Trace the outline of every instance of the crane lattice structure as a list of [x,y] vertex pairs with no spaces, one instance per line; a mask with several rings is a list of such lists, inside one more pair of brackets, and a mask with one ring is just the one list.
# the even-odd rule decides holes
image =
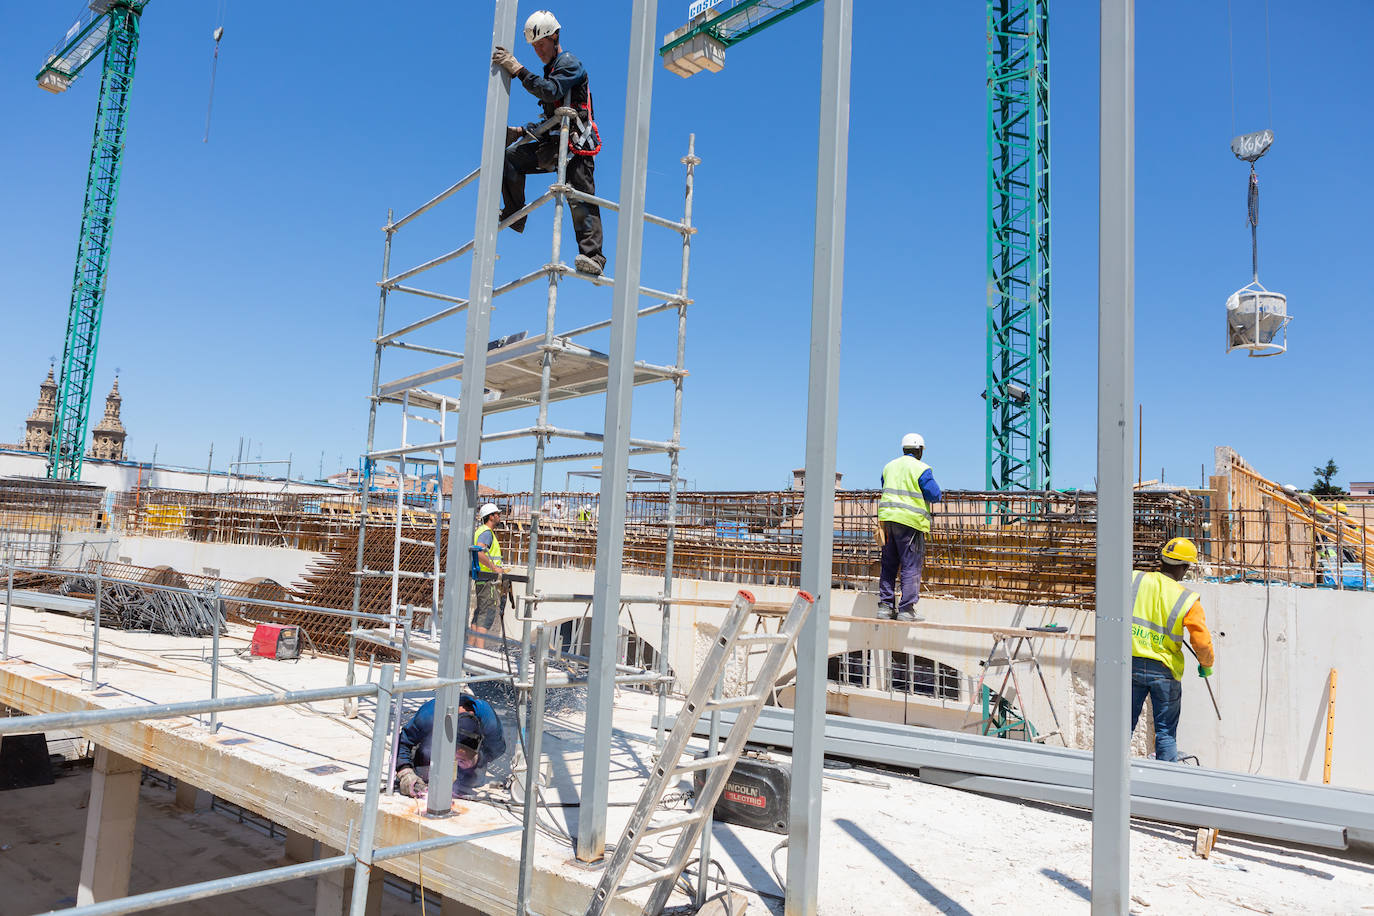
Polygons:
[[987,489],[996,491],[1041,490],[1051,486],[1050,234],[1048,22],[1046,0],[987,0],[988,61],[988,302],[986,404]]
[[90,62],[104,50],[101,82],[59,386],[48,460],[48,478],[80,480],[93,382],[130,97],[139,38],[141,13],[149,0],[91,0],[81,16],[51,52],[36,78],[40,88],[56,93],[63,92]]

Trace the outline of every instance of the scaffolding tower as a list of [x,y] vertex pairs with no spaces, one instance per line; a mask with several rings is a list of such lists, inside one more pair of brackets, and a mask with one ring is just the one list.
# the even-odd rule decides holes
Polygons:
[[1051,488],[1050,335],[1051,325],[1050,270],[1049,80],[1047,0],[987,0],[988,63],[988,287],[986,402],[987,489],[994,491],[1033,491]]
[[[534,422],[502,430],[480,429],[481,444],[531,439],[532,453],[518,457],[479,461],[481,470],[529,466],[532,474],[524,596],[526,617],[542,604],[577,600],[593,612],[591,596],[547,595],[538,589],[536,563],[545,498],[544,467],[553,462],[595,461],[611,450],[610,430],[584,430],[554,423],[553,404],[609,393],[613,381],[626,369],[632,385],[672,384],[672,425],[669,439],[628,438],[628,454],[667,456],[666,547],[662,595],[629,596],[613,588],[612,617],[631,604],[652,604],[662,621],[656,676],[640,676],[658,689],[661,722],[670,682],[667,665],[679,475],[687,315],[695,165],[694,135],[682,160],[685,170],[684,210],[680,220],[644,213],[643,223],[675,232],[681,239],[680,276],[673,292],[638,285],[631,321],[659,314],[676,317],[673,363],[657,364],[635,359],[632,345],[625,360],[586,345],[586,336],[614,327],[610,318],[560,330],[559,291],[565,278],[613,289],[615,278],[579,273],[563,262],[564,214],[576,200],[620,213],[618,203],[574,189],[567,181],[569,123],[579,115],[564,106],[531,132],[537,137],[559,136],[558,166],[549,189],[498,223],[502,230],[551,203],[551,251],[546,263],[489,288],[488,295],[508,303],[518,289],[544,282],[543,333],[512,333],[486,342],[483,373],[465,372],[472,342],[448,320],[469,310],[471,298],[414,285],[416,276],[475,252],[476,239],[411,268],[392,272],[393,247],[400,230],[479,180],[480,167],[400,219],[387,212],[365,450],[363,462],[349,647],[349,680],[352,684],[366,583],[380,581],[389,587],[388,645],[405,654],[432,652],[438,639],[455,631],[444,621],[445,609],[465,619],[465,589],[454,589],[453,600],[444,600],[444,585],[456,568],[466,578],[467,563],[454,567],[455,548],[466,561],[476,521],[458,516],[462,502],[476,506],[477,470],[463,454],[461,429],[455,430],[471,375],[482,379],[481,420],[520,409],[534,410]],[[398,296],[441,302],[443,308],[418,318],[395,319]],[[382,371],[389,355],[404,351],[431,364],[392,378]],[[601,509],[612,499],[625,505],[627,474],[603,474]],[[555,438],[593,444],[591,450],[552,450]],[[454,475],[452,511],[446,513],[442,485],[444,474]],[[413,484],[419,477],[438,478],[436,493],[420,492]],[[521,680],[527,680],[529,636],[522,639]],[[386,442],[388,429],[399,429],[399,443]],[[582,814],[587,821],[605,821],[603,812]],[[364,642],[378,644],[379,631],[363,635]],[[468,498],[460,502],[458,488],[466,486]],[[609,574],[619,580],[618,562]],[[466,619],[456,629],[466,635]]]

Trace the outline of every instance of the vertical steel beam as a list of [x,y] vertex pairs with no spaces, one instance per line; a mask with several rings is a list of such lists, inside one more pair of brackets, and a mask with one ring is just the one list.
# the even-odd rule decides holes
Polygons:
[[[547,684],[547,665],[552,629],[542,625],[538,631],[534,657],[533,681],[529,702],[530,710],[527,721],[525,756],[526,769],[521,852],[516,916],[529,916],[529,899],[533,892],[535,843],[537,836],[537,814],[540,797],[539,785],[542,775],[542,734],[544,727]],[[521,645],[529,646],[528,638]],[[522,664],[522,681],[524,673]]]
[[1100,25],[1099,264],[1098,444],[1097,459],[1098,492],[1094,701],[1092,877],[1092,912],[1097,916],[1127,914],[1129,905],[1129,691],[1130,667],[1129,586],[1132,555],[1132,515],[1131,464],[1133,444],[1128,414],[1133,403],[1134,169],[1134,0],[1102,0]]
[[[467,572],[476,503],[486,371],[486,351],[489,338],[506,125],[510,99],[510,77],[501,69],[492,65],[488,83],[465,340],[455,463],[455,484],[451,502],[441,634],[439,677],[452,678],[462,676],[471,582]],[[427,812],[431,815],[447,814],[451,809],[459,690],[456,685],[442,688],[436,694],[436,724]],[[492,46],[512,47],[516,22],[517,0],[495,0]],[[462,486],[457,480],[457,469],[462,468]]]
[[634,0],[630,31],[616,257],[598,525],[596,569],[594,573],[587,727],[582,766],[583,775],[576,853],[581,861],[596,861],[604,856],[620,598],[628,455],[645,199],[657,3],[649,0]]
[[390,717],[395,706],[392,691],[394,680],[393,666],[387,664],[382,666],[376,698],[373,730],[366,787],[363,805],[352,890],[350,913],[354,916],[364,916],[368,911],[368,894],[375,849],[375,833],[381,784],[388,772],[386,757]]
[[833,567],[834,506],[845,219],[853,0],[825,0],[824,9],[821,90],[805,472],[803,552],[801,570],[801,585],[817,600],[800,633],[796,646],[798,657],[792,791],[785,916],[815,916],[820,868],[821,791],[830,592]]

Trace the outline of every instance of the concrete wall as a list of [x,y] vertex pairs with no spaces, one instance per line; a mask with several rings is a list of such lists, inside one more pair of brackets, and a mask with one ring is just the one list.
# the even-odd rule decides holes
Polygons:
[[214,574],[227,579],[242,580],[265,576],[288,586],[300,580],[309,566],[326,558],[323,554],[296,549],[190,541],[177,539],[136,536],[126,536],[119,539],[117,553],[105,557],[112,560],[124,558],[132,565],[150,567],[166,565],[184,574],[207,574],[206,570],[216,570]]
[[[207,474],[203,471],[151,466],[145,463],[107,461],[87,458],[83,462],[81,478],[85,482],[101,485],[111,492],[127,492],[139,486],[200,492],[251,492],[330,493],[351,492],[348,488],[276,478],[253,478],[231,477],[223,471]],[[4,450],[0,452],[0,476],[46,477],[46,455]]]

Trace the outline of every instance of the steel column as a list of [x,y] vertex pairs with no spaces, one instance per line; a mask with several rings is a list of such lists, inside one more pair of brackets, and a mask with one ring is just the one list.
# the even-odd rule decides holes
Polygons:
[[[547,665],[552,629],[542,625],[538,630],[534,659],[533,679],[526,733],[525,760],[526,769],[520,866],[516,916],[529,916],[529,898],[533,891],[535,843],[537,834],[537,819],[539,796],[539,784],[542,774],[542,735],[544,724],[547,687]],[[525,676],[525,668],[522,655],[522,681]],[[528,639],[522,643],[522,649],[528,646]]]
[[368,775],[362,810],[350,911],[353,916],[366,916],[368,889],[373,860],[377,811],[382,781],[389,771],[386,762],[390,718],[393,708],[394,668],[390,664],[382,665],[377,691]]
[[576,855],[582,861],[594,861],[604,857],[621,583],[626,485],[644,215],[657,2],[634,0],[630,30],[616,259],[604,433],[604,442],[593,595],[590,676]]
[[820,868],[821,793],[830,589],[833,570],[834,505],[845,216],[853,0],[826,0],[824,12],[808,405],[801,583],[817,600],[797,639],[796,746],[794,751],[785,912],[788,916],[815,916]]
[[1101,0],[1100,33],[1098,458],[1098,490],[1094,699],[1093,802],[1091,909],[1096,916],[1129,912],[1129,796],[1130,576],[1132,557],[1132,508],[1131,467],[1133,436],[1129,414],[1133,405],[1134,165],[1134,0]]
[[[469,298],[465,337],[464,364],[455,455],[455,475],[450,514],[439,670],[442,677],[462,675],[472,581],[467,573],[477,493],[486,368],[486,351],[489,335],[499,213],[500,183],[504,165],[505,134],[510,98],[509,75],[492,65],[488,81]],[[451,810],[459,690],[452,685],[436,693],[436,738],[433,750],[427,814],[446,814]],[[512,47],[516,29],[516,0],[495,0],[492,46]],[[462,468],[462,486],[458,485],[457,471]]]

